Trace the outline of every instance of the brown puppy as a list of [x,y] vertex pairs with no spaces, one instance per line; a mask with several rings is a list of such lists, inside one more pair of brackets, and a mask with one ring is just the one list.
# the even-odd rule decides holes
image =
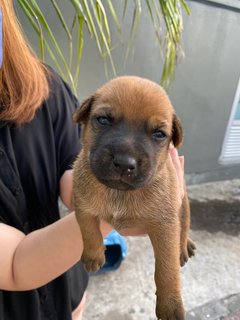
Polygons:
[[160,86],[148,80],[136,77],[120,77],[111,81],[98,90],[84,102],[74,115],[74,120],[83,124],[82,149],[74,165],[74,201],[77,219],[81,229],[84,243],[84,251],[81,259],[88,271],[97,271],[105,262],[103,241],[99,226],[99,221],[104,220],[108,222],[117,230],[130,227],[145,226],[153,246],[155,257],[155,276],[157,301],[156,312],[158,319],[167,320],[180,320],[185,318],[185,312],[182,304],[180,284],[180,268],[194,252],[195,246],[188,236],[190,220],[190,214],[187,196],[185,196],[181,210],[179,210],[177,175],[169,155],[169,146],[171,142],[177,147],[182,143],[182,127],[166,94]]

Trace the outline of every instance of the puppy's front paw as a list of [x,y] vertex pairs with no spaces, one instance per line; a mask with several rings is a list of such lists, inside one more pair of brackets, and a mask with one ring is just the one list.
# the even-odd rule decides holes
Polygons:
[[187,243],[188,255],[190,258],[195,255],[196,246],[194,242],[189,238],[188,239]]
[[184,266],[188,259],[195,255],[196,246],[195,245],[193,241],[189,238],[188,237],[187,244],[185,246],[181,248],[180,259],[180,265],[183,266]]
[[184,320],[185,318],[185,311],[181,302],[174,302],[169,300],[164,306],[161,302],[160,304],[158,303],[156,307],[156,315],[158,320]]
[[99,250],[94,251],[92,250],[88,250],[84,249],[81,259],[82,262],[85,268],[88,272],[97,272],[101,266],[102,267],[105,263],[105,247],[103,246],[98,249]]

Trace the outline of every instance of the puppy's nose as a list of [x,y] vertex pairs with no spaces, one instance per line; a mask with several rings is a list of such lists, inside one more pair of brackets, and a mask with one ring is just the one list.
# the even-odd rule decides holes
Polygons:
[[114,155],[113,162],[113,164],[114,170],[121,174],[127,175],[129,176],[136,172],[137,168],[137,162],[135,158],[131,156],[118,154],[119,155]]

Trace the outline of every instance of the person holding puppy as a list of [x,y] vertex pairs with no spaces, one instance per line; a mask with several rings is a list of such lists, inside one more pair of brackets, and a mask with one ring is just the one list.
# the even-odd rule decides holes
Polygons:
[[[72,115],[79,103],[68,86],[51,68],[44,65],[33,53],[23,36],[14,11],[12,1],[8,0],[0,0],[3,23],[3,42],[2,46],[3,59],[0,71],[0,253],[0,320],[44,320],[48,319],[59,320],[81,319],[82,311],[88,280],[88,276],[80,261],[83,248],[82,236],[73,211],[65,217],[60,219],[58,204],[59,195],[66,207],[72,210],[72,164],[80,149],[79,135],[79,127],[72,122]],[[179,158],[176,150],[172,147],[171,152],[173,162],[179,177],[179,206],[180,208],[183,189],[183,158]],[[140,235],[145,233],[144,228],[123,230],[122,235]],[[113,227],[103,222],[100,227],[104,237]]]

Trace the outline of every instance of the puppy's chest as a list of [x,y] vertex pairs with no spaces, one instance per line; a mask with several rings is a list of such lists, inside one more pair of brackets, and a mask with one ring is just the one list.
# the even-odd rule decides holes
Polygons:
[[129,224],[130,220],[137,219],[138,215],[138,209],[136,205],[134,203],[134,198],[129,196],[122,192],[111,190],[105,194],[105,201],[101,206],[100,211],[99,209],[99,214],[101,218],[110,223],[114,226],[121,224],[125,224],[127,219]]
[[127,193],[123,192],[109,191],[105,196],[105,200],[99,209],[98,214],[102,219],[108,222],[117,229],[126,228],[144,224],[147,220],[151,220],[156,219],[161,220],[161,216],[163,216],[164,210],[167,206],[164,195],[151,193],[129,192]]

